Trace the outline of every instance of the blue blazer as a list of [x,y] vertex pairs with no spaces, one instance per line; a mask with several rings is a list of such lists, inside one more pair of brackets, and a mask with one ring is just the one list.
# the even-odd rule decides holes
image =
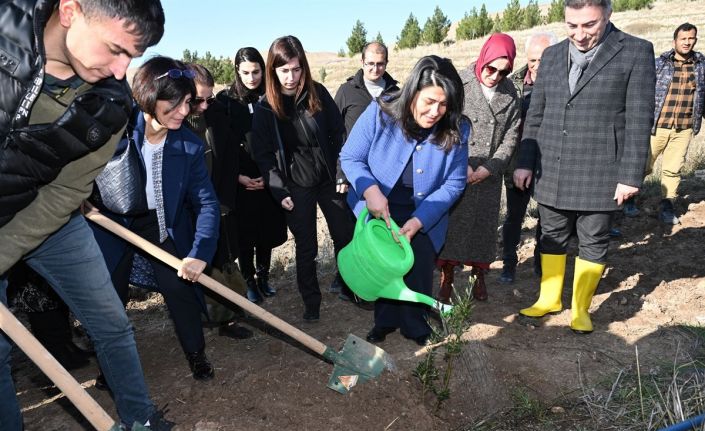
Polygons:
[[387,196],[402,174],[410,158],[413,158],[414,178],[413,182],[415,210],[413,216],[417,217],[423,224],[422,232],[428,234],[437,252],[441,249],[444,243],[448,224],[448,211],[464,190],[467,178],[468,142],[470,134],[470,125],[468,121],[461,122],[461,142],[447,152],[431,142],[427,139],[423,141],[410,140],[405,137],[401,129],[392,118],[380,110],[378,103],[372,102],[355,123],[340,154],[341,166],[351,185],[348,195],[348,203],[357,216],[366,205],[363,195],[366,189],[373,185],[378,185],[383,194]]
[[[168,234],[175,244],[178,254],[177,258],[191,257],[210,263],[216,251],[220,220],[219,204],[205,164],[204,145],[198,137],[184,126],[179,129],[168,131],[164,147],[162,174],[166,225]],[[94,224],[90,224],[111,273],[116,268],[128,244],[115,235]],[[144,144],[145,122],[143,113],[139,109],[133,121],[134,127],[132,134],[141,156],[141,149]],[[133,217],[105,215],[127,227],[131,225]],[[123,152],[128,140],[123,138],[118,145],[116,153]]]

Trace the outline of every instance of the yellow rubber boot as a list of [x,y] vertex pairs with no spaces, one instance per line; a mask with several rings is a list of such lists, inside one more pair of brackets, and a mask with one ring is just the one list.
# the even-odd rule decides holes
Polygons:
[[575,267],[571,311],[572,315],[570,328],[577,333],[586,334],[593,331],[593,327],[588,311],[594,294],[601,278],[605,265],[591,262],[577,257],[575,263]]
[[536,318],[549,314],[562,311],[562,305],[561,298],[563,286],[566,262],[566,255],[541,254],[541,259],[542,273],[539,298],[531,307],[520,310],[520,314],[524,316]]

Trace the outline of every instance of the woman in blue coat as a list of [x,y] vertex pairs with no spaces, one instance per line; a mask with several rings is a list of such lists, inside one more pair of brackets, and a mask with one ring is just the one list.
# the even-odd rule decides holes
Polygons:
[[[213,368],[205,354],[205,341],[201,325],[201,314],[204,310],[203,294],[195,283],[215,253],[219,226],[219,205],[205,163],[203,143],[182,124],[191,110],[191,100],[195,96],[194,73],[181,62],[165,57],[153,57],[140,67],[133,80],[133,94],[139,108],[128,126],[127,137],[120,142],[117,152],[122,151],[128,144],[128,139],[135,142],[147,173],[145,190],[149,209],[147,213],[132,217],[113,216],[134,232],[181,259],[182,265],[178,273],[160,261],[149,257],[157,283],[157,290],[163,295],[173,321],[178,338],[185,353],[195,380],[207,380],[214,376]],[[128,297],[128,280],[135,248],[111,233],[94,226],[94,232],[112,276],[114,286],[126,304]]]
[[[410,240],[415,258],[413,267],[403,280],[412,290],[431,295],[435,259],[444,242],[448,224],[448,210],[464,190],[467,166],[467,144],[471,125],[462,116],[464,94],[462,83],[450,60],[434,56],[421,58],[413,69],[402,91],[379,103],[373,102],[356,122],[340,154],[342,168],[351,186],[347,201],[357,215],[366,206],[373,217],[386,219],[388,226],[390,216],[401,226],[400,232]],[[375,324],[366,337],[369,342],[382,342],[389,333],[399,328],[402,335],[422,345],[427,343],[431,330],[426,320],[428,307],[420,304],[381,299],[375,303]]]

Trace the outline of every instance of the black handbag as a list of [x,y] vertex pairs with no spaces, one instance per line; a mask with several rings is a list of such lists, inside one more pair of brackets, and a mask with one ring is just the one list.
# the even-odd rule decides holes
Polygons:
[[102,172],[96,177],[94,190],[91,200],[99,209],[104,209],[116,214],[125,215],[139,215],[148,211],[147,199],[145,190],[146,184],[146,175],[137,146],[132,136],[132,131],[127,127],[126,131],[127,145],[121,153],[115,154],[107,164]]

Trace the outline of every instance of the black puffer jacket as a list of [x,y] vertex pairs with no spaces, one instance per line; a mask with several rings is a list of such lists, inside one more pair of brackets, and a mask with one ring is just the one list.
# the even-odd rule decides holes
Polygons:
[[44,60],[43,31],[57,0],[0,0],[0,191],[0,226],[4,225],[19,211],[31,203],[37,195],[38,188],[54,180],[65,165],[101,147],[125,125],[131,109],[131,99],[129,88],[124,80],[106,79],[76,97],[59,119],[50,124],[29,125],[31,110],[42,89],[44,78]]

